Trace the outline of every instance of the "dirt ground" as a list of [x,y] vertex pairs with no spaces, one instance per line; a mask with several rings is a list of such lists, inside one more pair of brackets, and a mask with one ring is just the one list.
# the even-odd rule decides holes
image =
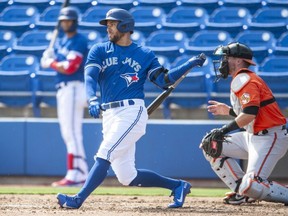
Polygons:
[[66,216],[64,215],[79,216],[86,216],[91,215],[104,216],[140,216],[163,215],[168,216],[205,215],[212,216],[225,215],[237,216],[244,215],[263,215],[267,216],[284,215],[288,216],[288,208],[281,204],[263,202],[236,206],[227,205],[223,204],[221,198],[203,198],[187,197],[183,208],[177,209],[169,209],[166,207],[169,202],[171,202],[172,198],[161,196],[155,196],[151,197],[145,196],[138,197],[132,196],[108,196],[93,195],[89,197],[79,210],[69,210],[60,208],[57,203],[55,195],[0,195],[0,215],[19,216],[33,215],[38,216],[57,215]]

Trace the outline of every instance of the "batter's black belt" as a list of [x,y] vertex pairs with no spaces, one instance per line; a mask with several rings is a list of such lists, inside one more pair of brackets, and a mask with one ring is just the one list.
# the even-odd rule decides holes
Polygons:
[[104,110],[115,108],[122,107],[128,105],[134,105],[135,103],[132,99],[128,99],[126,104],[124,101],[125,100],[119,101],[118,101],[107,103],[101,104],[101,109]]
[[[253,134],[255,135],[264,135],[268,133],[269,133],[269,129],[265,129],[256,133]],[[286,130],[286,125],[282,125],[282,129],[281,127],[282,130]]]

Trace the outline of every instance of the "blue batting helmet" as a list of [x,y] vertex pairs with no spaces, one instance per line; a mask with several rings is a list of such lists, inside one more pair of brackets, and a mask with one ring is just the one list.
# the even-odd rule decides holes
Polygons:
[[119,21],[117,28],[120,32],[124,33],[129,32],[133,33],[135,22],[133,16],[127,11],[123,9],[118,8],[114,8],[110,10],[109,10],[106,15],[106,18],[100,21],[99,23],[102,25],[107,25],[107,21],[110,20]]
[[70,20],[74,21],[74,22],[70,29],[69,28],[69,32],[73,32],[77,30],[76,29],[78,25],[78,13],[76,9],[72,7],[65,7],[61,9],[60,12],[58,19],[59,21],[66,20]]

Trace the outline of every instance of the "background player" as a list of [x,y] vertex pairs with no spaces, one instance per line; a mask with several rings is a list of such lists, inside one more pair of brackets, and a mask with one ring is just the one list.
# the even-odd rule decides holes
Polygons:
[[66,145],[67,151],[67,172],[65,177],[60,181],[52,183],[52,186],[75,186],[83,184],[88,174],[88,169],[82,138],[82,125],[83,113],[86,102],[85,98],[84,75],[84,65],[88,51],[88,43],[86,38],[77,32],[78,18],[77,10],[72,7],[68,7],[61,9],[59,18],[61,27],[65,34],[56,49],[47,49],[43,54],[41,61],[41,65],[44,69],[50,67],[57,71],[57,82],[56,86],[57,90],[57,112],[62,136]]
[[[214,67],[220,71],[219,77],[226,78],[230,75],[232,76],[231,89],[231,100],[232,108],[225,104],[215,101],[209,101],[208,111],[215,115],[231,115],[235,117],[235,120],[219,129],[216,130],[219,135],[226,134],[230,132],[244,127],[246,131],[239,132],[231,134],[223,144],[222,155],[216,159],[204,153],[205,157],[210,163],[213,169],[222,180],[233,192],[227,194],[223,201],[228,204],[238,204],[260,200],[276,202],[288,203],[288,188],[285,187],[273,181],[268,181],[269,176],[273,170],[278,160],[284,156],[288,148],[288,139],[286,127],[286,119],[282,114],[271,91],[264,81],[256,74],[248,69],[249,65],[256,65],[252,60],[253,54],[250,48],[240,43],[232,43],[226,46],[221,46],[216,49],[214,54],[220,56],[221,60],[217,61],[221,65]],[[235,159],[248,159],[248,164],[246,174],[239,166]]]
[[[89,100],[89,111],[91,116],[98,118],[100,114],[100,109],[103,109],[103,139],[95,159],[95,163],[91,170],[85,183],[79,193],[72,197],[62,194],[57,194],[58,202],[61,207],[70,208],[79,208],[86,199],[104,180],[111,165],[120,183],[124,185],[146,187],[160,187],[170,189],[175,201],[168,206],[174,208],[182,207],[186,196],[190,191],[191,186],[187,181],[173,179],[162,176],[149,170],[135,169],[135,157],[136,143],[145,133],[148,116],[146,108],[144,104],[144,83],[148,77],[153,82],[162,88],[166,88],[172,84],[188,70],[195,66],[202,66],[205,60],[197,57],[192,58],[184,64],[168,72],[159,63],[153,52],[132,42],[129,36],[133,33],[134,27],[134,19],[128,11],[121,9],[112,9],[106,13],[106,19],[101,20],[100,24],[107,26],[109,42],[94,45],[89,53],[85,69],[85,73],[86,93]],[[96,86],[100,85],[101,99],[101,104],[96,97]]]

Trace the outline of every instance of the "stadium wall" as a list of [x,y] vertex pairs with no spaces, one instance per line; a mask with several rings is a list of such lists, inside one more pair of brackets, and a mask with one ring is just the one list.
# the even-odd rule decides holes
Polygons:
[[[167,176],[180,178],[209,179],[218,178],[212,171],[208,163],[204,158],[201,151],[198,146],[204,134],[211,129],[223,125],[227,121],[195,120],[149,120],[147,128],[146,135],[141,138],[137,144],[136,157],[136,168],[151,169]],[[65,174],[66,168],[66,151],[65,146],[60,134],[59,125],[57,119],[8,119],[2,118],[0,122],[1,137],[0,142],[1,149],[0,154],[0,175],[49,176],[61,176]],[[89,167],[92,167],[94,160],[93,158],[102,140],[101,125],[101,120],[91,120],[85,119],[83,125],[84,143]],[[280,164],[284,167],[277,167],[277,173],[272,174],[277,177],[288,177],[287,173],[282,171],[286,169],[288,159],[287,154]],[[109,176],[114,176],[114,172],[110,169]]]

